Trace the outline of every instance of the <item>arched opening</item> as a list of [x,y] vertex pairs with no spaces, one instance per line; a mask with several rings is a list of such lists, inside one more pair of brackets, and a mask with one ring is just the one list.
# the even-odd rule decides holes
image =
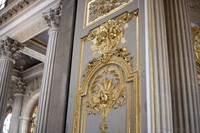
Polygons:
[[[39,96],[40,92],[39,94],[39,89],[37,90],[34,92],[33,92],[31,97],[28,101],[25,108],[23,109],[25,110],[22,110],[20,129],[21,132],[26,133],[33,133],[34,129],[32,126],[34,127],[34,121],[36,121],[36,119],[37,109],[36,109],[38,104]],[[33,129],[31,131],[31,127]],[[33,122],[33,125],[32,124]]]
[[6,116],[4,122],[3,129],[3,133],[9,133],[10,126],[12,114],[12,108],[13,107],[9,106],[6,111]]

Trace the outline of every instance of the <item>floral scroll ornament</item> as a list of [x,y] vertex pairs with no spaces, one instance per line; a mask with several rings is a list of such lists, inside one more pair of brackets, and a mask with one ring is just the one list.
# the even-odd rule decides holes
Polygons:
[[95,39],[91,40],[93,41],[94,45],[91,46],[91,48],[94,52],[94,56],[97,53],[104,55],[110,52],[115,48],[121,43],[126,43],[126,41],[124,37],[124,29],[128,27],[128,24],[127,24],[123,27],[119,25],[116,21],[112,20],[109,20],[107,23],[101,26],[100,27],[95,34],[95,37],[94,34],[91,34],[91,37]]
[[[97,77],[95,79],[91,86],[87,103],[87,109],[88,115],[96,115],[96,113],[99,113],[103,119],[100,127],[101,131],[101,133],[106,133],[106,129],[108,128],[108,125],[106,121],[106,118],[108,114],[112,109],[116,109],[119,107],[121,107],[126,104],[126,100],[125,91],[126,87],[124,87],[120,80],[121,76],[117,71],[110,67],[107,68],[109,69],[102,72],[104,73],[99,73]],[[107,77],[104,77],[104,75],[108,75],[113,78],[111,79]]]
[[103,56],[104,56],[111,52],[121,43],[123,44],[126,43],[126,39],[124,37],[124,33],[126,28],[128,28],[128,22],[133,18],[138,16],[138,10],[135,11],[131,13],[126,13],[120,16],[116,19],[109,20],[109,21],[102,25],[98,28],[90,32],[90,33],[86,39],[85,37],[85,41],[92,41],[94,45],[91,46],[91,50],[93,51],[95,57],[96,53],[98,53]]

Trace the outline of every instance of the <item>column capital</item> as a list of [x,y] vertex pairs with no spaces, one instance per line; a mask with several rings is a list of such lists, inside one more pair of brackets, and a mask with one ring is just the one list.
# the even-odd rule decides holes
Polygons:
[[13,89],[11,90],[13,95],[16,96],[23,96],[25,92],[27,85],[25,81],[20,77],[21,78],[18,78],[13,81],[12,82],[12,87],[11,88]]
[[4,58],[7,59],[11,58],[12,59],[17,59],[19,56],[20,51],[24,46],[24,45],[20,43],[16,40],[13,39],[9,37],[5,37],[7,38],[4,40],[0,40],[0,58]]
[[61,2],[58,7],[54,9],[50,9],[50,11],[43,14],[43,16],[47,23],[50,28],[51,29],[58,28],[60,24],[61,14],[61,8],[62,10]]

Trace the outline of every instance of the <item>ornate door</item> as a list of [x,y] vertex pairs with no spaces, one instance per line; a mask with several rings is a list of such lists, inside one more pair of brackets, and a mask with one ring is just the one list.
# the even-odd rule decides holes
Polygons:
[[[67,120],[67,133],[137,133],[141,132],[141,126],[142,120],[146,121],[146,114],[142,111],[141,107],[145,105],[145,65],[145,52],[144,39],[145,41],[144,32],[144,12],[142,6],[140,8],[139,5],[143,5],[143,1],[133,0],[78,0],[76,21],[73,52],[71,78],[70,83],[70,91]],[[144,121],[143,125],[147,125]]]

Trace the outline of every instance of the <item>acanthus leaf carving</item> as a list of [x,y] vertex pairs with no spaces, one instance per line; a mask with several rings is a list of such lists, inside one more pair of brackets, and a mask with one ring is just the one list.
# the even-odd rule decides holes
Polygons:
[[13,59],[18,59],[20,55],[20,51],[24,46],[24,45],[20,43],[16,40],[13,39],[9,37],[8,36],[5,40],[1,40],[0,45],[0,56],[5,56],[9,57]]
[[11,90],[13,95],[17,94],[21,94],[24,95],[27,87],[27,83],[20,77],[18,78],[17,78],[12,81],[12,85]]
[[41,85],[41,79],[40,79],[37,77],[36,77],[27,89],[29,97],[31,94],[31,93],[35,91],[36,90],[40,89]]
[[93,43],[93,45],[91,47],[95,57],[96,52],[104,56],[112,51],[121,43],[126,43],[126,39],[122,36],[124,36],[124,32],[125,30],[128,26],[127,22],[128,22],[133,18],[138,16],[138,10],[135,11],[131,13],[127,13],[123,14],[116,19],[110,20],[96,29],[91,31],[88,36],[83,40],[86,41],[92,41]]
[[50,11],[43,14],[43,16],[47,23],[50,28],[58,28],[60,24],[61,14],[62,7],[61,2],[58,7],[54,9],[50,9]]

